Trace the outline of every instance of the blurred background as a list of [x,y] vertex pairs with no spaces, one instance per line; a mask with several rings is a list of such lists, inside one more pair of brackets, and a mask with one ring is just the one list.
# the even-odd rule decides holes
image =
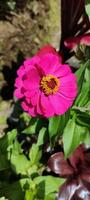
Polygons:
[[33,55],[37,52],[37,50],[45,44],[49,43],[53,45],[57,50],[59,49],[60,39],[60,25],[60,0],[25,0],[0,0],[0,133],[1,137],[4,133],[4,131],[3,130],[7,128],[7,122],[8,116],[12,113],[14,82],[16,76],[16,72],[18,68],[22,63],[24,59]]

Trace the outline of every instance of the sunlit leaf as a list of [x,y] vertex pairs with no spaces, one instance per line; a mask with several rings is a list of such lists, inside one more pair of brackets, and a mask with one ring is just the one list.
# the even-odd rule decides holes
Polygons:
[[46,131],[46,128],[42,128],[39,133],[38,140],[37,141],[37,145],[40,146],[44,144],[44,140]]
[[65,157],[71,156],[69,155],[72,154],[72,153],[75,149],[80,143],[81,139],[81,135],[80,126],[76,125],[75,119],[70,119],[67,124],[64,130],[63,137],[63,141],[64,149]]
[[18,174],[20,173],[23,174],[27,174],[27,171],[30,166],[30,162],[26,157],[21,151],[21,148],[18,142],[16,141],[13,147],[10,161],[12,169]]
[[34,200],[35,197],[32,191],[31,190],[27,190],[25,194],[25,199],[23,200]]
[[32,165],[33,165],[39,162],[41,158],[42,154],[41,150],[39,150],[39,146],[36,145],[38,144],[33,144],[31,149],[30,150],[29,157]]
[[87,82],[83,84],[82,89],[75,102],[75,105],[80,106],[85,106],[88,102],[90,99],[90,83],[88,82]]
[[[57,178],[52,176],[40,176],[36,178],[35,177],[34,181],[37,186],[38,184],[38,192],[42,193],[40,192],[43,191],[45,196],[49,195],[50,193],[57,192],[59,187],[60,187],[60,186],[64,181],[65,180],[61,178]],[[43,196],[43,192],[42,195],[40,196]]]
[[63,115],[55,117],[50,118],[49,121],[49,127],[48,125],[50,139],[53,139],[55,136],[60,135],[61,135],[64,128],[68,120],[69,116],[69,112],[68,112]]
[[85,0],[86,5],[85,6],[86,12],[89,17],[90,15],[90,0]]

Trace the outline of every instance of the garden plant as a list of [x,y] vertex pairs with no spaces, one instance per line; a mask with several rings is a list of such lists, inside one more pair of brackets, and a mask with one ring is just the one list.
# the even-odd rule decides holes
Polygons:
[[[0,200],[90,200],[90,20],[90,0],[61,0],[61,32],[60,47],[58,51],[53,44],[48,42],[39,48],[38,48],[37,52],[30,57],[22,59],[14,75],[13,100],[13,108],[7,120],[8,126],[5,131],[4,136],[0,138]],[[28,1],[22,2],[24,1],[5,1],[4,5],[7,11],[13,13],[16,8],[18,13],[20,9],[23,11],[26,6]]]

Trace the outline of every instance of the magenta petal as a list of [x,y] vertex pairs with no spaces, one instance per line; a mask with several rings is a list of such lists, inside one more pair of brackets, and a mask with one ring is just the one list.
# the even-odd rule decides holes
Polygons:
[[35,89],[27,90],[24,92],[24,94],[26,98],[30,98],[34,96],[36,92],[37,94],[38,90],[36,87]]
[[62,95],[66,98],[70,100],[74,100],[77,94],[77,87],[71,87],[65,86],[67,87],[60,87],[59,92],[61,95]]
[[61,96],[63,96],[68,100],[72,100],[72,102],[75,98],[77,94],[77,83],[76,76],[73,74],[71,74],[65,77],[60,78],[60,87],[58,92],[59,92]]
[[54,48],[50,45],[46,45],[40,49],[37,54],[39,57],[40,55],[40,58],[48,53],[58,54],[55,49],[56,48]]
[[75,87],[77,83],[77,79],[76,76],[72,73],[64,77],[61,77],[60,80],[61,86],[68,86],[68,87],[72,85],[73,87],[75,84]]
[[38,102],[37,100],[36,110],[39,115],[43,115],[44,114],[41,104],[41,92],[39,90]]
[[16,77],[15,83],[15,87],[22,87],[23,83],[22,79],[18,77],[17,79]]
[[21,67],[17,70],[17,74],[20,78],[21,77],[25,74],[25,67],[24,66],[19,66]]
[[58,67],[55,71],[54,73],[57,77],[61,77],[71,74],[71,70],[69,66],[66,64],[62,65],[58,65]]
[[41,69],[44,73],[45,75],[49,74],[53,74],[54,71],[57,70],[59,63],[60,65],[59,57],[55,55],[51,54],[48,54],[44,56],[42,60],[41,58],[41,62],[40,60],[39,65]]
[[34,94],[35,95],[31,97],[31,104],[34,106],[37,104],[39,96],[39,93],[38,92]]
[[46,97],[43,92],[42,94],[41,92],[41,107],[45,117],[50,117],[54,115],[54,110],[50,101],[47,95]]
[[62,62],[62,58],[61,54],[60,54],[57,52],[55,51],[57,50],[50,45],[46,45],[40,49],[37,54],[41,59],[44,55],[51,53],[59,57],[60,61],[61,64]]
[[29,110],[29,106],[28,105],[24,100],[21,104],[21,105],[24,110],[24,111],[28,111]]
[[26,71],[30,69],[34,66],[39,63],[40,59],[39,56],[34,56],[31,58],[29,58],[24,61],[24,62],[25,69]]
[[51,103],[53,107],[54,111],[56,115],[61,115],[65,113],[69,108],[72,104],[72,101],[70,101],[61,96],[57,93],[57,94],[50,97]]
[[33,117],[34,117],[38,114],[35,112],[35,107],[29,107],[29,109],[28,113]]
[[21,89],[16,89],[14,92],[14,96],[18,98],[18,99],[23,98],[24,95],[23,94],[21,91]]
[[40,77],[38,71],[34,68],[29,71],[27,79],[26,78],[23,82],[24,88],[32,90],[34,88],[38,88],[39,87]]

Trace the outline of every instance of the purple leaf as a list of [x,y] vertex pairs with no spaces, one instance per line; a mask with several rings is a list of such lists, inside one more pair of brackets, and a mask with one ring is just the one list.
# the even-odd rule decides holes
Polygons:
[[67,49],[64,45],[64,40],[68,39],[67,38],[76,36],[84,34],[86,31],[90,29],[90,24],[88,16],[85,13],[85,0],[61,0],[61,46],[60,44],[61,48],[59,48],[63,51],[66,51],[66,55],[67,53]]
[[48,165],[51,170],[55,173],[60,175],[60,177],[64,177],[62,178],[68,177],[73,174],[73,168],[69,165],[67,160],[64,159],[64,155],[61,151],[60,153],[56,153],[51,156],[48,161]]
[[84,145],[80,145],[74,152],[73,155],[71,155],[69,159],[70,163],[76,172],[77,170],[78,172],[78,170],[82,165],[84,161],[85,157],[84,159],[84,152],[85,148]]
[[90,191],[88,190],[80,179],[75,179],[75,178],[73,179],[68,181],[61,186],[60,189],[58,196],[58,200],[90,200]]
[[60,189],[57,200],[74,200],[73,197],[73,196],[75,193],[78,187],[78,185],[77,180],[70,180],[68,181],[61,186]]
[[80,186],[80,184],[74,195],[72,199],[72,200],[76,199],[74,198],[76,194],[77,198],[77,199],[86,200],[90,200],[90,192],[84,185]]

